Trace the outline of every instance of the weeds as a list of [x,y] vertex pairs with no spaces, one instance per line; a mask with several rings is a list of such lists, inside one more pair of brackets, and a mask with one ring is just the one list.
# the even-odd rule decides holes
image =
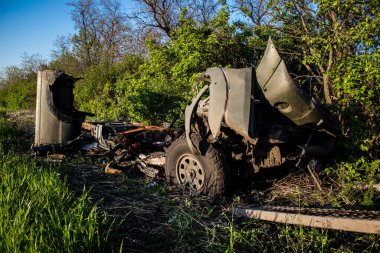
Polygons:
[[105,214],[101,213],[98,208],[91,203],[89,193],[84,190],[77,196],[70,192],[65,182],[60,179],[60,175],[57,170],[51,167],[43,167],[38,165],[26,155],[16,153],[13,143],[19,140],[21,132],[3,117],[0,117],[0,252],[72,252],[97,251],[103,248],[108,237],[109,227]]
[[16,139],[17,137],[21,132],[8,121],[5,118],[0,115],[0,140],[4,141],[8,141]]
[[24,156],[9,154],[0,154],[0,209],[0,252],[78,252],[101,249],[108,237],[101,231],[101,226],[105,225],[106,220],[104,215],[100,213],[98,209],[91,204],[88,193],[84,192],[79,198],[75,198],[64,183],[59,178],[59,174],[51,168],[43,168],[38,166],[32,161]]
[[380,159],[369,160],[361,156],[360,158],[352,162],[342,162],[336,165],[336,168],[327,168],[324,173],[333,178],[340,189],[340,191],[329,199],[334,206],[345,206],[349,205],[351,206],[356,205],[369,206],[374,204],[376,196],[373,186],[375,183],[380,181]]
[[25,145],[29,145],[28,141],[25,141],[25,139],[23,135],[23,131],[22,131],[14,124],[6,119],[5,116],[6,113],[0,109],[0,152],[8,152],[18,150],[25,148]]

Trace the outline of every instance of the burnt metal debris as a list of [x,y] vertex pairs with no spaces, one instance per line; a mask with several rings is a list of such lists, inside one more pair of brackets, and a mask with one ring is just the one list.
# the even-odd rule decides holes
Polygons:
[[113,167],[133,166],[142,172],[152,177],[156,177],[159,171],[158,168],[163,166],[164,162],[165,149],[172,141],[178,133],[177,129],[169,128],[168,124],[162,127],[158,126],[147,126],[141,123],[125,122],[84,122],[85,116],[91,114],[79,111],[74,108],[74,97],[73,95],[74,83],[78,80],[59,71],[47,70],[38,72],[37,90],[36,121],[35,139],[32,149],[37,155],[49,155],[49,159],[65,156],[52,156],[52,154],[74,154],[79,152],[80,150],[85,151],[88,156],[108,158],[108,168]]
[[67,144],[81,134],[80,133],[81,125],[87,113],[77,111],[74,107],[74,97],[73,95],[74,83],[78,80],[59,71],[46,70],[38,72],[37,85],[36,121],[35,128],[35,138],[34,147],[40,147],[52,144]]
[[89,156],[96,156],[107,157],[112,161],[113,167],[128,167],[133,166],[145,174],[150,177],[157,177],[160,171],[159,168],[164,166],[165,160],[165,148],[170,145],[173,139],[177,135],[179,130],[166,127],[152,126],[148,126],[138,123],[124,122],[102,123],[95,123],[83,122],[82,129],[85,133],[93,138],[93,142],[83,146],[82,149],[86,149]]

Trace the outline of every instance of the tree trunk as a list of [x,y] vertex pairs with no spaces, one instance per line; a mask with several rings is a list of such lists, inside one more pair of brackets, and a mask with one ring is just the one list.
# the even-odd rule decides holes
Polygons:
[[325,74],[327,73],[323,74],[323,82],[324,94],[325,100],[327,104],[332,104],[332,102],[330,94],[329,82],[329,78],[327,74]]

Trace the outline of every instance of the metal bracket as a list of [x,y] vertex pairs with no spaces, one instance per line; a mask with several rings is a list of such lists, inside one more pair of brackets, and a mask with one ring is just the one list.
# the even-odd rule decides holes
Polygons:
[[191,119],[194,112],[198,104],[198,103],[203,95],[209,88],[208,84],[201,89],[195,98],[193,98],[192,103],[186,107],[185,112],[185,127],[186,137],[190,150],[194,155],[198,155],[200,153],[199,152],[193,143],[190,138],[191,124]]

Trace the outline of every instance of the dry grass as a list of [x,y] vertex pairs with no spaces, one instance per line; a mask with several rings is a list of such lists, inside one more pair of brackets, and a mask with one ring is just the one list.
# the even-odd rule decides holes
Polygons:
[[5,113],[5,117],[10,121],[14,123],[17,127],[25,133],[29,135],[34,135],[35,115],[35,111],[33,110],[19,110],[17,111],[8,111]]
[[337,183],[325,177],[324,180],[320,180],[320,176],[314,172],[317,182],[308,171],[298,171],[290,174],[284,178],[279,180],[275,180],[272,185],[267,191],[268,196],[266,200],[267,204],[273,204],[278,205],[289,204],[299,206],[323,206],[328,204],[332,196],[333,196],[340,191],[340,187]]

